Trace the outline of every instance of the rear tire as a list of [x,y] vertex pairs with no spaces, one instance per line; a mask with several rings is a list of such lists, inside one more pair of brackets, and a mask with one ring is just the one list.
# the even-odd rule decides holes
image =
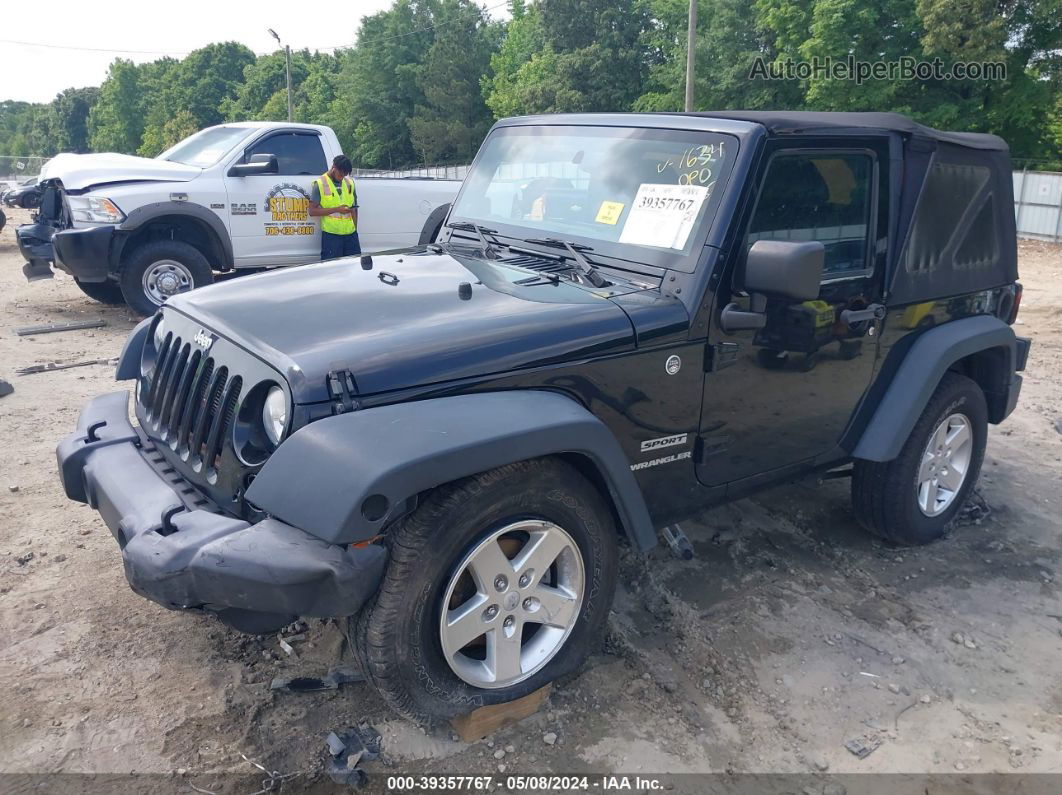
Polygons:
[[171,296],[213,283],[213,273],[205,256],[193,246],[181,241],[162,240],[147,243],[135,249],[124,264],[120,276],[121,290],[127,304],[136,312],[144,316],[150,316]]
[[121,287],[117,282],[109,280],[102,282],[83,282],[75,278],[75,283],[86,296],[98,302],[110,305],[119,305],[125,303]]
[[[397,713],[427,726],[486,705],[508,702],[524,696],[577,669],[600,642],[613,594],[617,571],[616,531],[611,512],[597,490],[575,469],[558,459],[543,458],[505,466],[438,488],[385,535],[392,557],[376,600],[354,619],[355,645],[367,677]],[[553,562],[538,566],[532,551]],[[457,615],[475,620],[461,627]]]
[[949,372],[944,375],[896,459],[887,462],[855,461],[852,483],[852,501],[856,517],[867,530],[888,541],[903,545],[925,544],[944,536],[977,482],[987,443],[987,410],[983,392],[975,382],[960,374]]

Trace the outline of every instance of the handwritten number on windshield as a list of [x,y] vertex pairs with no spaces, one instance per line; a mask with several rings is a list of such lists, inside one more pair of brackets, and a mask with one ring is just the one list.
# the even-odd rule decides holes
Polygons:
[[687,149],[676,160],[670,157],[657,164],[657,172],[662,173],[666,170],[673,168],[679,171],[677,182],[681,185],[703,185],[712,181],[714,174],[712,165],[724,157],[724,145],[722,141],[713,144],[693,146]]

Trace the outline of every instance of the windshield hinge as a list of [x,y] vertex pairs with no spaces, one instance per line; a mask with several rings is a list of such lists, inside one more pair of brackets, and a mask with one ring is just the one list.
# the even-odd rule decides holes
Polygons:
[[708,346],[705,361],[705,372],[714,372],[730,366],[736,363],[740,344],[731,342],[722,342]]
[[356,392],[356,384],[350,370],[344,369],[329,371],[328,376],[328,388],[330,396],[333,400],[333,414],[340,414],[358,409],[359,405],[354,396]]

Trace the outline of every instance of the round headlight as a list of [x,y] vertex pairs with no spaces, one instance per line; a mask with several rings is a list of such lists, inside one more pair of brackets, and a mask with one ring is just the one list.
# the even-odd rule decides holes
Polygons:
[[267,437],[274,446],[279,444],[286,427],[288,413],[286,395],[280,387],[272,386],[269,391],[263,405],[262,420]]

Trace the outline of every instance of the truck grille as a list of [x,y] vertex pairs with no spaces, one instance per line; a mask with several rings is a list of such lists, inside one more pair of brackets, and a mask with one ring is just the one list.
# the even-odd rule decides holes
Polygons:
[[172,332],[168,332],[158,352],[155,367],[140,398],[148,428],[159,442],[167,445],[196,470],[215,470],[234,420],[243,383],[239,375],[231,376],[226,365],[217,366],[213,358]]

